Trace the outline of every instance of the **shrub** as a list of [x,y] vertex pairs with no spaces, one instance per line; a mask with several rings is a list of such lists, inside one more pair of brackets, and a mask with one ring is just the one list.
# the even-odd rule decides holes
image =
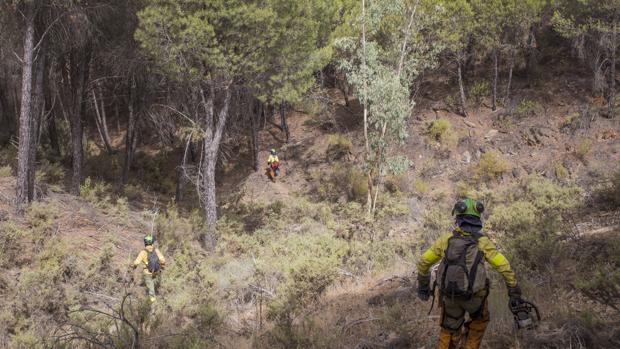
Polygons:
[[12,170],[10,166],[9,165],[5,165],[0,167],[0,178],[9,177],[12,175]]
[[425,195],[429,191],[429,187],[427,183],[421,178],[420,177],[416,177],[413,182],[413,188],[418,197],[421,197]]
[[534,116],[539,106],[537,103],[531,100],[527,99],[522,99],[517,105],[514,109],[512,113],[515,117],[519,118],[523,118],[531,116]]
[[56,184],[61,183],[64,177],[64,170],[59,163],[53,163],[46,160],[42,160],[40,164],[38,165],[36,173],[37,180],[43,182],[51,184]]
[[302,261],[290,268],[286,282],[280,286],[278,293],[278,297],[269,304],[268,315],[268,319],[275,321],[275,327],[272,333],[273,338],[285,347],[299,347],[299,339],[294,330],[293,325],[294,320],[312,307],[316,305],[320,297],[331,283],[335,280],[337,274],[334,265],[320,259],[308,259]]
[[490,214],[486,224],[490,230],[502,233],[506,238],[505,244],[510,254],[515,258],[510,260],[522,267],[524,271],[539,271],[550,265],[561,253],[562,247],[559,241],[562,237],[561,233],[564,229],[564,222],[563,215],[575,209],[580,201],[581,190],[574,186],[563,186],[549,179],[537,177],[529,177],[497,194],[496,203],[491,202],[488,206]]
[[454,95],[448,95],[444,100],[446,105],[449,111],[456,112],[460,110],[460,105],[459,98]]
[[429,137],[436,141],[440,141],[446,137],[447,133],[451,130],[452,126],[449,120],[440,118],[427,123],[426,128],[426,132]]
[[391,175],[386,177],[384,181],[384,185],[387,191],[393,194],[396,193],[408,193],[411,188],[411,184],[409,178],[403,174],[397,175]]
[[501,153],[495,150],[490,150],[482,154],[478,164],[474,167],[473,171],[477,180],[482,181],[491,180],[495,180],[499,178],[506,172],[511,168],[508,162]]
[[328,141],[328,146],[326,154],[328,162],[331,162],[342,159],[345,159],[352,153],[353,145],[351,140],[345,136],[341,134],[334,134],[329,136]]
[[486,81],[477,81],[471,86],[469,90],[469,94],[473,101],[474,105],[479,107],[482,103],[484,98],[490,93],[490,84]]
[[422,222],[425,232],[427,233],[425,237],[427,241],[433,241],[443,233],[451,231],[451,227],[453,222],[453,219],[450,214],[450,209],[446,208],[439,207],[435,207],[429,209],[425,211],[422,217]]
[[30,231],[31,237],[35,244],[40,247],[44,241],[49,240],[57,231],[58,227],[56,221],[58,217],[58,211],[54,205],[41,202],[33,202],[28,208],[26,212],[26,220],[30,227]]
[[598,268],[585,273],[581,277],[576,284],[577,288],[585,295],[589,298],[603,305],[608,305],[620,312],[620,309],[618,305],[620,301],[620,272],[618,268],[620,264],[616,264],[615,266],[605,265],[598,265]]
[[9,263],[14,264],[22,254],[20,240],[24,236],[24,232],[17,227],[14,223],[9,221],[0,225],[0,266],[8,266]]
[[561,126],[560,129],[567,129],[571,131],[574,131],[582,127],[582,114],[577,112],[572,113],[565,116]]
[[97,205],[103,202],[109,202],[110,200],[111,187],[103,182],[98,182],[94,183],[89,176],[84,180],[84,184],[80,184],[80,196],[91,203]]
[[595,190],[594,197],[599,203],[606,207],[611,209],[620,207],[620,169],[617,169],[612,175],[607,178],[606,182]]
[[141,200],[144,192],[140,185],[128,184],[123,187],[123,194],[128,200],[133,201]]
[[570,175],[569,171],[564,166],[561,162],[560,162],[555,161],[553,165],[554,173],[557,180],[562,181],[568,179]]
[[452,125],[449,120],[445,119],[437,119],[427,123],[426,129],[426,134],[433,140],[439,142],[441,146],[441,150],[446,151],[445,155],[450,153],[448,152],[455,147],[456,147],[458,139],[458,135],[452,131]]
[[592,146],[592,140],[588,138],[581,138],[578,142],[576,146],[575,151],[577,157],[582,160],[585,160],[586,156],[590,153]]
[[311,190],[322,200],[326,200],[334,202],[341,198],[345,198],[352,201],[365,202],[368,191],[368,187],[366,174],[360,169],[356,167],[337,164],[326,170],[320,170],[313,173],[312,176],[313,185]]

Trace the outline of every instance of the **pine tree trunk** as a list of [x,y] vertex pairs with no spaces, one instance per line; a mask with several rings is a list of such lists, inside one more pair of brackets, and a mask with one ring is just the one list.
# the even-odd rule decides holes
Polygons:
[[290,133],[286,118],[286,111],[287,107],[286,102],[282,101],[280,104],[280,116],[281,120],[280,122],[282,130],[285,134],[285,143],[288,143],[290,138]]
[[52,148],[56,156],[60,157],[62,156],[61,151],[60,143],[59,142],[58,131],[56,123],[56,114],[52,113],[47,121],[47,131],[51,148]]
[[467,117],[467,111],[466,100],[463,81],[462,72],[462,65],[459,59],[457,63],[458,67],[458,77],[460,96],[461,107],[462,115],[463,117]]
[[187,155],[189,151],[189,146],[191,141],[189,141],[184,149],[180,164],[177,170],[177,183],[175,197],[175,201],[178,205],[184,198],[185,187],[187,182],[187,179],[185,175],[186,171],[186,167]]
[[496,103],[497,99],[497,95],[498,73],[498,51],[496,47],[493,52],[494,68],[494,75],[492,93],[492,109],[494,112],[497,108]]
[[[609,118],[615,118],[615,91],[616,69],[616,58],[617,42],[616,25],[614,21],[613,32],[612,31],[611,53],[610,79],[609,95],[608,100],[608,112]],[[615,15],[614,18],[615,21]]]
[[16,202],[18,210],[21,212],[28,201],[29,194],[29,179],[28,175],[30,162],[29,158],[31,153],[30,151],[32,134],[32,92],[34,56],[34,33],[35,29],[34,16],[32,9],[28,6],[29,10],[26,16],[26,27],[24,37],[23,65],[22,72],[21,102],[19,128],[18,161],[16,193]]
[[85,86],[85,80],[88,75],[86,71],[90,60],[90,53],[87,47],[85,52],[73,52],[71,59],[71,86],[73,90],[74,97],[71,112],[69,117],[69,121],[71,130],[72,148],[72,178],[70,192],[75,195],[80,195],[80,185],[82,180],[83,170],[83,126],[82,121],[83,101]]
[[201,243],[205,249],[212,251],[214,250],[217,244],[216,228],[217,220],[217,213],[216,194],[215,190],[216,186],[215,179],[215,167],[217,159],[217,150],[212,148],[216,145],[206,139],[205,139],[203,147],[203,163],[202,168],[201,199],[203,202],[203,207],[207,225],[206,233],[201,236]]
[[123,185],[127,184],[128,180],[129,172],[130,168],[133,158],[134,153],[135,137],[136,120],[134,108],[134,103],[136,91],[135,81],[132,77],[131,87],[129,92],[128,113],[128,119],[126,135],[125,140],[125,158],[122,175],[121,181]]
[[345,106],[349,107],[350,105],[350,103],[348,93],[348,85],[346,81],[338,79],[337,82],[338,86],[341,91],[342,92],[345,104]]
[[254,103],[250,100],[248,102],[249,107],[248,113],[250,120],[250,129],[251,133],[250,137],[250,142],[252,158],[252,166],[254,171],[258,171],[260,166],[259,155],[258,127],[258,122],[257,117],[261,114],[255,114],[254,110],[260,111],[260,102]]
[[225,87],[225,94],[220,111],[218,112],[217,123],[213,122],[214,116],[214,104],[215,94],[214,87],[210,85],[211,89],[208,98],[203,94],[207,111],[207,115],[205,119],[206,134],[211,137],[205,137],[203,141],[203,156],[200,173],[201,177],[200,194],[207,225],[206,230],[200,237],[200,241],[203,247],[210,251],[214,251],[217,244],[217,211],[215,171],[218,153],[221,140],[228,116],[231,96],[231,90],[230,86]]
[[108,130],[106,117],[105,112],[105,106],[101,97],[101,107],[99,105],[97,97],[96,88],[93,88],[91,91],[92,98],[95,111],[95,119],[98,132],[108,154],[112,154],[115,152],[112,148]]
[[30,202],[35,199],[36,153],[39,144],[40,126],[41,120],[45,105],[44,86],[44,78],[46,66],[46,57],[41,48],[38,54],[39,57],[35,64],[34,84],[32,102],[33,103],[31,120],[32,124],[30,142],[30,150],[28,172],[28,196]]
[[510,63],[509,70],[508,82],[507,83],[505,99],[504,104],[506,107],[510,102],[510,94],[514,65],[514,51],[511,51]]

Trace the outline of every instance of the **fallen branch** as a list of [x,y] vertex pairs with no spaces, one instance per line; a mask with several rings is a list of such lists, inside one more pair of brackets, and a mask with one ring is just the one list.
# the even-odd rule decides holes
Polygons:
[[267,295],[272,298],[275,298],[275,294],[273,292],[259,286],[251,284],[248,286],[254,290]]
[[380,319],[379,318],[373,317],[366,317],[368,318],[363,318],[355,320],[344,325],[341,331],[341,334],[346,334],[352,327],[368,322],[376,321]]

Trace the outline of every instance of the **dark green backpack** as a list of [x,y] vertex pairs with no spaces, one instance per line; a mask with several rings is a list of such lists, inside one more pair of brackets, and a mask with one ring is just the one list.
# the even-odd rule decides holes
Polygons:
[[441,294],[445,297],[468,299],[477,292],[485,288],[487,282],[485,269],[483,263],[484,254],[478,247],[478,240],[481,235],[473,236],[461,235],[459,232],[455,231],[453,236],[448,241],[448,246],[444,252],[444,256],[438,269],[437,280]]
[[147,267],[149,272],[153,273],[159,271],[160,269],[160,263],[159,258],[154,248],[154,250],[150,252],[148,252],[148,263]]

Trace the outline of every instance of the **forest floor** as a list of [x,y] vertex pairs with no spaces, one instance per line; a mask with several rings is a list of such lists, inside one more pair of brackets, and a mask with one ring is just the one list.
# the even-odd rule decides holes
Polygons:
[[[507,167],[492,191],[508,186],[532,174],[564,183],[574,183],[584,189],[582,199],[586,202],[605,176],[618,170],[620,162],[620,120],[596,116],[595,109],[602,107],[601,100],[588,99],[584,77],[563,75],[562,79],[531,88],[524,82],[516,82],[513,106],[492,111],[485,97],[466,119],[449,111],[445,82],[429,79],[408,126],[410,136],[398,150],[414,162],[412,168],[396,181],[408,188],[400,198],[408,212],[395,219],[383,219],[386,239],[398,240],[402,235],[424,244],[425,214],[451,200],[460,182],[485,153],[496,151],[507,160]],[[316,198],[317,176],[327,176],[338,163],[353,167],[362,157],[363,143],[359,105],[346,106],[339,90],[329,90],[331,103],[327,117],[312,115],[296,108],[288,118],[291,139],[286,143],[277,124],[268,122],[260,134],[261,162],[265,167],[269,148],[279,149],[282,174],[273,184],[262,170],[254,172],[246,165],[247,153],[229,158],[226,168],[220,173],[218,193],[224,206],[258,207],[259,215],[269,205],[281,201],[285,207],[299,207],[303,217],[268,216],[282,222],[283,241],[299,229],[305,229],[303,216],[321,215],[322,202]],[[326,338],[309,338],[312,347],[383,348],[431,348],[437,336],[438,307],[428,316],[429,304],[414,299],[412,276],[415,258],[397,256],[385,267],[377,269],[367,266],[368,272],[360,273],[338,268],[339,277],[309,311],[293,320],[294,324],[307,329],[306,336],[330,333]],[[43,194],[41,210],[25,217],[17,214],[13,206],[15,177],[0,177],[0,220],[34,231],[49,222],[44,239],[58,238],[66,253],[87,266],[96,263],[109,249],[111,269],[120,275],[141,249],[143,235],[155,226],[153,200],[160,202],[159,209],[165,211],[165,195],[143,196],[129,202],[78,198],[57,190],[48,190]],[[263,326],[263,308],[257,316],[256,298],[242,301],[244,290],[252,284],[241,276],[229,279],[244,284],[214,291],[218,304],[227,315],[224,321],[230,330],[215,336],[223,347],[268,347],[264,334],[274,329],[273,323]],[[518,339],[509,331],[512,320],[505,306],[505,295],[490,298],[493,319],[484,348],[493,348],[552,347],[552,337],[581,341],[584,336],[572,336],[568,325],[543,325],[541,331],[526,335],[534,338]],[[620,209],[597,209],[572,217],[574,233],[584,239],[583,246],[599,246],[620,238]],[[0,273],[0,290],[16,287],[22,273],[28,272],[40,252],[37,239],[19,247],[21,251],[13,266]],[[226,238],[223,250],[215,261],[216,284],[224,282],[224,271],[234,267],[229,273],[243,273],[242,264],[248,257],[236,250],[233,238]],[[611,323],[620,324],[620,314],[570,291],[561,291],[561,300],[570,299],[578,309],[587,303]],[[319,236],[330,224],[337,224],[335,235],[346,229],[357,235],[360,223],[335,214],[333,218],[312,222]],[[348,156],[335,162],[326,155],[334,133],[349,138],[353,145]],[[446,143],[426,136],[429,123],[438,119],[449,120],[453,143]],[[169,265],[185,263],[186,256],[169,245]],[[532,295],[541,305],[550,307],[545,286]],[[567,284],[576,266],[568,262],[556,268],[566,272]],[[617,326],[593,333],[609,332],[610,343],[618,339]],[[163,293],[170,296],[168,307],[179,300],[170,294],[173,285],[169,284]],[[10,309],[10,298],[3,297],[2,309]],[[425,178],[419,189],[410,187],[420,178]],[[330,207],[335,213],[342,204],[339,200]],[[494,287],[494,295],[502,291],[502,286]],[[45,215],[42,223],[32,216]],[[264,286],[270,293],[279,288]],[[104,301],[95,299],[90,301],[102,305]],[[8,343],[6,338],[0,338],[0,344]],[[323,342],[339,338],[335,343]],[[117,282],[110,289],[119,289]]]

